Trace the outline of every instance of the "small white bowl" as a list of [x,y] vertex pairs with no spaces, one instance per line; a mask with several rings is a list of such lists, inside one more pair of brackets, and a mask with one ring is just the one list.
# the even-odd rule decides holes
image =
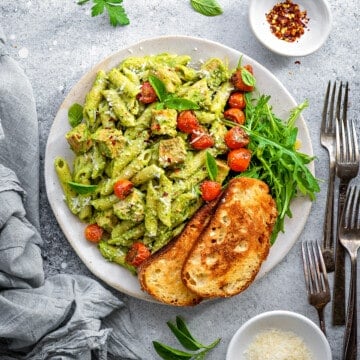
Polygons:
[[309,21],[303,35],[293,42],[288,42],[277,38],[271,31],[270,26],[266,18],[266,14],[269,13],[275,4],[285,1],[286,0],[250,0],[249,9],[249,20],[251,28],[256,37],[265,47],[278,54],[288,56],[304,56],[314,52],[322,46],[328,37],[330,33],[332,25],[332,17],[330,7],[327,0],[293,0],[293,3],[298,4],[302,11],[306,10]]
[[226,357],[226,360],[246,360],[245,352],[258,334],[266,330],[275,329],[281,331],[293,333],[303,340],[305,345],[313,355],[314,360],[332,360],[331,350],[328,342],[325,336],[317,325],[309,319],[302,315],[297,313],[288,311],[277,310],[260,314],[252,318],[242,325],[235,334],[229,344]]

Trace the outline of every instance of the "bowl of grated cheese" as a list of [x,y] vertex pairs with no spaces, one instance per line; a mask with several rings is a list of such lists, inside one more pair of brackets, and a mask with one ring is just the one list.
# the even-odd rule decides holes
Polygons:
[[329,344],[325,336],[317,325],[309,319],[302,315],[294,312],[288,311],[277,310],[263,313],[252,318],[242,325],[234,335],[229,344],[226,357],[226,360],[269,360],[273,359],[282,360],[331,360],[332,356]]

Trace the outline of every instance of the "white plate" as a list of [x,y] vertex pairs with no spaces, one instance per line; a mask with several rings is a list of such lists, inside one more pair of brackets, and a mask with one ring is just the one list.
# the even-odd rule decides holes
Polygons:
[[297,40],[293,42],[288,42],[279,39],[271,32],[270,27],[266,19],[265,14],[269,13],[275,4],[280,2],[277,0],[251,0],[249,6],[249,19],[250,25],[255,35],[262,44],[269,49],[278,54],[288,56],[304,56],[312,53],[319,49],[324,44],[330,33],[332,25],[332,17],[329,3],[325,0],[298,0],[293,2],[299,5],[301,10],[306,10],[309,21],[305,29],[305,33]]
[[[165,52],[190,55],[195,62],[212,57],[218,57],[222,59],[228,59],[230,66],[235,68],[240,57],[243,56],[243,64],[250,63],[253,67],[257,82],[257,87],[260,92],[271,96],[271,101],[275,114],[281,118],[287,118],[290,110],[296,106],[294,99],[281,83],[276,79],[274,75],[257,62],[238,51],[214,42],[185,36],[168,36],[145,40],[120,51],[107,58],[82,77],[66,97],[55,118],[48,138],[45,157],[45,177],[48,199],[58,222],[65,235],[75,251],[92,273],[112,287],[131,296],[150,301],[154,300],[140,289],[137,278],[120,266],[106,261],[102,256],[95,245],[85,240],[83,233],[85,225],[78,220],[69,210],[65,204],[63,194],[53,165],[55,157],[60,155],[72,163],[73,155],[65,138],[66,132],[70,130],[67,117],[68,108],[75,102],[83,103],[85,95],[91,87],[96,73],[99,69],[109,70],[129,56],[140,56]],[[306,198],[298,198],[292,204],[293,219],[286,219],[285,226],[286,233],[280,235],[271,250],[259,273],[258,278],[265,274],[281,261],[295,243],[303,228],[311,208],[311,201]],[[310,155],[313,154],[311,142],[307,128],[302,117],[297,122],[302,147],[301,151]],[[313,164],[311,168],[313,172]]]

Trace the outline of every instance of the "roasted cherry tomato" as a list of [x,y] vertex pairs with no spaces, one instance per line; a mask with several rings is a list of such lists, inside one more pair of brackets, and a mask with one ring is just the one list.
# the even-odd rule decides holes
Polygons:
[[210,201],[213,200],[219,196],[221,192],[221,184],[218,182],[210,180],[205,180],[200,184],[200,188],[202,199],[206,201]]
[[244,112],[240,109],[236,108],[229,108],[229,109],[225,111],[223,115],[224,115],[225,118],[234,122],[241,124],[241,125],[245,123],[245,116]]
[[85,236],[86,239],[91,242],[98,243],[101,239],[103,234],[103,230],[100,226],[95,223],[93,224],[91,224],[87,225],[84,232]]
[[181,131],[185,133],[189,134],[198,129],[199,128],[199,124],[197,119],[196,116],[193,111],[189,110],[185,110],[185,111],[180,112],[177,118],[177,128]]
[[131,247],[128,252],[125,259],[127,263],[136,267],[138,266],[151,255],[150,250],[143,243],[139,242],[135,242]]
[[141,103],[149,104],[154,102],[157,100],[157,96],[155,91],[151,85],[150,82],[144,82],[141,87],[140,93],[139,93],[137,97],[139,101],[143,102]]
[[193,148],[197,150],[200,150],[208,148],[213,146],[215,142],[213,138],[210,134],[205,131],[201,130],[197,130],[193,132],[192,132],[190,136],[190,143]]
[[230,80],[233,85],[234,85],[235,89],[246,92],[253,91],[254,87],[246,84],[244,83],[242,73],[242,69],[244,68],[252,74],[253,74],[253,69],[251,65],[246,65],[236,70],[232,75]]
[[231,149],[236,149],[246,147],[249,143],[249,137],[247,133],[241,128],[237,126],[236,126],[232,128],[225,134],[224,139],[227,146]]
[[115,183],[113,187],[114,193],[119,199],[124,199],[129,195],[132,190],[133,186],[133,183],[130,181],[126,179],[120,179]]
[[236,149],[232,150],[228,153],[227,162],[230,169],[237,172],[241,172],[245,171],[248,167],[250,163],[251,157],[251,153],[248,149],[244,148],[238,148],[240,149]]
[[244,109],[246,106],[245,97],[243,92],[237,91],[238,92],[233,92],[230,96],[228,100],[228,104],[230,108]]

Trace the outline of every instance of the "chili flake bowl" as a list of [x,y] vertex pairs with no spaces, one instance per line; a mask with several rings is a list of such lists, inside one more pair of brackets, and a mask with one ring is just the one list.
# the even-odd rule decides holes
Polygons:
[[[303,22],[305,26],[303,34],[295,38],[294,42],[280,39],[281,30],[285,31],[284,26],[280,24],[279,17],[275,20],[275,24],[280,28],[274,33],[271,29],[270,24],[267,19],[267,15],[271,12],[275,5],[282,5],[286,0],[250,0],[249,9],[249,20],[252,31],[257,38],[265,47],[278,54],[286,56],[304,56],[312,53],[319,49],[326,41],[330,33],[332,25],[332,17],[330,7],[327,0],[293,0],[292,3],[299,6],[301,12],[306,11],[306,18]],[[296,21],[292,21],[289,27],[296,27]]]

